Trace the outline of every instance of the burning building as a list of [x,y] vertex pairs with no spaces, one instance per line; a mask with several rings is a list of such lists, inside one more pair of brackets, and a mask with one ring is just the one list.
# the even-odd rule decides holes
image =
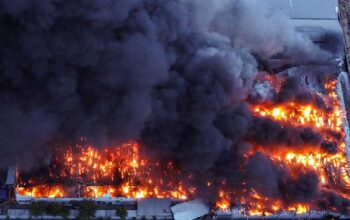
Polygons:
[[[347,218],[350,214],[350,180],[349,165],[350,135],[348,122],[350,89],[349,77],[342,65],[343,49],[341,30],[337,18],[336,1],[273,1],[209,0],[203,5],[198,1],[176,0],[106,1],[49,2],[45,3],[8,1],[1,2],[0,21],[8,33],[0,36],[5,43],[1,48],[0,104],[1,140],[3,166],[16,165],[10,169],[4,186],[5,198],[0,217],[27,218],[31,215],[52,218],[58,214],[50,209],[52,204],[59,206],[68,218],[82,217],[83,204],[91,202],[95,217],[114,218],[206,219],[278,218],[293,219]],[[322,6],[324,10],[305,11],[305,3],[309,9]]]

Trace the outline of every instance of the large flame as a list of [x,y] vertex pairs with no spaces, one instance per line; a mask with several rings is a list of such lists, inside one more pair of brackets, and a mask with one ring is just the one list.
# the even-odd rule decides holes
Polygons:
[[[113,197],[146,198],[146,197],[187,199],[195,196],[196,188],[185,184],[186,180],[173,178],[180,175],[180,171],[171,160],[166,165],[149,159],[138,151],[140,147],[136,142],[132,141],[121,145],[98,150],[92,146],[80,145],[56,149],[50,168],[50,177],[56,182],[61,182],[61,184],[34,184],[35,181],[23,182],[17,187],[17,193],[24,196],[41,197],[68,197],[73,195],[83,197],[96,197],[109,196]],[[335,193],[342,197],[350,198],[349,192],[350,188],[349,166],[345,152],[346,143],[344,129],[345,113],[336,94],[336,81],[332,80],[324,85],[326,95],[319,93],[315,94],[323,98],[328,108],[322,108],[310,103],[300,103],[293,101],[276,104],[270,102],[250,105],[250,110],[255,117],[268,118],[284,125],[299,127],[309,127],[321,134],[323,139],[336,144],[338,152],[327,152],[319,146],[310,146],[301,148],[296,146],[289,146],[272,150],[263,146],[256,146],[246,153],[246,159],[258,152],[268,156],[276,165],[285,167],[290,172],[292,177],[297,178],[301,172],[310,171],[315,172],[318,176],[321,189]],[[238,192],[225,185],[226,181],[222,180],[222,189],[218,191],[216,207],[221,210],[225,211],[230,209],[234,201],[245,207],[247,215],[270,215],[282,210],[298,213],[304,213],[315,207],[311,203],[302,203],[290,204],[278,199],[264,197],[251,187]],[[268,79],[275,88],[275,92],[280,92],[279,82]],[[207,182],[207,188],[212,187],[212,182]],[[193,178],[190,174],[189,178]]]
[[[307,171],[311,171],[316,173],[319,180],[321,190],[334,193],[341,197],[349,199],[350,182],[349,167],[345,149],[346,148],[344,127],[345,117],[345,112],[341,105],[336,92],[337,80],[331,80],[324,85],[325,94],[318,93],[314,94],[322,98],[324,102],[327,106],[323,108],[317,106],[312,103],[299,103],[295,100],[277,104],[270,102],[259,104],[250,104],[250,110],[255,117],[268,118],[279,123],[283,126],[306,127],[311,128],[322,135],[322,139],[336,144],[337,148],[337,152],[327,152],[319,146],[288,146],[272,150],[263,146],[254,146],[247,154],[247,158],[258,152],[262,153],[267,156],[278,166],[282,166],[289,170],[291,177],[298,178],[299,174]],[[219,192],[218,199],[216,206],[222,210],[228,210],[231,206],[231,202],[236,200],[231,198],[238,197],[239,203],[245,206],[247,215],[270,215],[282,210],[288,211],[292,211],[299,214],[308,212],[314,202],[306,203],[287,204],[283,201],[276,199],[264,197],[260,195],[253,189],[247,189],[247,192],[233,193],[233,196],[227,196],[228,193]],[[280,87],[281,81],[268,77],[270,84],[274,86],[276,94],[280,91]]]
[[[119,146],[106,148],[102,150],[98,150],[91,146],[77,145],[73,147],[64,148],[64,151],[57,149],[53,162],[50,167],[50,176],[54,179],[68,184],[75,183],[76,189],[62,185],[50,185],[46,184],[30,186],[21,186],[16,189],[20,195],[36,197],[67,197],[71,196],[88,197],[97,197],[108,196],[115,197],[119,196],[133,198],[140,198],[153,197],[162,198],[167,197],[181,199],[186,199],[188,193],[195,189],[183,186],[182,180],[175,183],[166,181],[162,179],[168,175],[176,175],[178,172],[170,161],[166,167],[160,167],[159,163],[150,161],[145,157],[141,157],[139,153],[139,145],[135,142],[129,142]],[[161,170],[160,176],[156,176],[155,171]],[[103,185],[95,185],[103,183]],[[66,189],[71,188],[71,190]]]

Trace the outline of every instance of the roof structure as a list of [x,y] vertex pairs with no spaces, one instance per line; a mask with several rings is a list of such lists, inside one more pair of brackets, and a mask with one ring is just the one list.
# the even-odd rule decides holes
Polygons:
[[293,19],[306,19],[327,20],[337,20],[337,15],[336,11],[337,3],[338,5],[337,0],[291,0],[287,2],[289,2],[290,10],[290,18]]
[[153,216],[162,217],[167,217],[172,216],[170,208],[171,204],[171,199],[164,199],[150,198],[148,199],[143,199],[138,201],[137,204],[137,216],[141,217],[143,216],[147,218],[152,218]]
[[199,200],[193,200],[191,201],[190,201],[178,204],[171,207],[174,217],[175,220],[190,220],[198,218],[203,216],[209,213],[209,208],[203,201]]
[[284,15],[288,18],[290,18],[291,23],[296,27],[306,26],[311,27],[318,27],[326,31],[330,31],[341,32],[341,28],[338,21],[338,0],[266,0],[267,8],[272,12],[276,13],[280,13]]
[[337,14],[336,9],[338,5],[337,0],[266,0],[266,3],[269,9],[274,11],[278,11],[292,19],[306,19],[327,20],[337,20]]

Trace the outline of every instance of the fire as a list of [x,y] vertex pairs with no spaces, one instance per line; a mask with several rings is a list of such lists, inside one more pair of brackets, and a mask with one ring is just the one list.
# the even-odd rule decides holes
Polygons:
[[65,196],[65,191],[63,187],[59,185],[37,185],[39,186],[29,187],[17,187],[17,189],[16,189],[18,193],[24,196],[39,197],[56,198],[60,198]]
[[[257,152],[261,152],[270,158],[276,164],[287,167],[292,177],[298,178],[300,172],[307,170],[315,172],[318,176],[321,190],[328,191],[331,186],[332,192],[342,197],[347,198],[348,191],[350,188],[349,166],[345,150],[346,145],[344,128],[345,114],[336,93],[336,80],[331,80],[325,84],[326,95],[318,93],[314,94],[321,97],[327,107],[322,108],[310,103],[299,103],[293,100],[284,103],[276,104],[271,103],[255,104],[250,105],[252,113],[257,117],[266,118],[279,122],[283,126],[285,125],[297,127],[306,127],[311,128],[321,134],[323,140],[335,143],[338,152],[327,152],[319,146],[306,146],[302,148],[294,146],[288,146],[288,148],[276,148],[281,150],[268,151],[262,146],[256,146],[248,153],[248,157]],[[251,197],[255,199],[254,209],[249,210],[248,214],[255,215],[266,215],[266,211],[271,210],[271,207],[260,201],[268,201],[255,193]],[[295,211],[297,213],[307,213],[310,209],[309,204],[294,204],[286,208],[281,205],[280,201],[271,201],[280,203],[272,210],[275,211],[281,207],[285,210]],[[333,136],[337,133],[337,139]]]
[[[196,176],[190,173],[187,179],[176,179],[177,176],[184,176],[173,161],[165,163],[151,160],[141,153],[139,144],[133,141],[121,145],[98,150],[92,146],[84,144],[79,144],[62,148],[57,148],[49,168],[50,177],[56,184],[34,184],[34,180],[28,183],[22,182],[17,188],[17,193],[24,196],[41,197],[68,197],[72,195],[82,197],[123,197],[140,199],[152,197],[159,198],[174,198],[184,200],[195,197],[197,189],[188,183]],[[319,186],[322,191],[335,193],[345,198],[350,198],[349,192],[350,186],[349,166],[345,151],[346,146],[344,129],[345,113],[340,104],[336,92],[336,81],[329,81],[324,87],[327,92],[327,96],[319,93],[315,94],[323,99],[326,107],[321,107],[311,103],[299,103],[294,100],[276,104],[268,102],[260,104],[250,104],[251,113],[258,118],[268,118],[277,122],[283,126],[306,127],[318,132],[324,141],[334,143],[336,152],[326,150],[319,146],[284,146],[273,150],[255,145],[244,155],[246,159],[258,152],[263,153],[278,167],[285,167],[292,179],[297,179],[300,174],[306,171],[313,171],[319,179]],[[236,204],[245,207],[247,215],[268,216],[283,210],[298,213],[306,213],[314,208],[312,200],[308,203],[291,203],[272,197],[267,197],[260,194],[253,188],[249,188],[245,182],[241,183],[244,189],[235,190],[229,187],[225,180],[211,180],[204,183],[208,189],[219,186],[215,207],[222,211],[228,211]],[[280,90],[281,81],[274,81],[268,77],[277,94]]]
[[225,211],[229,210],[229,209],[231,205],[229,199],[230,198],[226,195],[225,191],[220,191],[219,194],[219,198],[217,202],[216,203],[216,208],[217,206],[220,210]]
[[[131,142],[112,148],[107,148],[101,151],[99,151],[92,146],[77,145],[73,147],[69,147],[63,154],[63,159],[58,157],[55,158],[50,173],[52,177],[56,178],[57,169],[59,169],[60,176],[61,178],[68,177],[72,180],[80,182],[98,182],[106,180],[108,181],[112,181],[117,177],[115,172],[119,172],[122,178],[128,174],[134,174],[139,165],[138,158],[138,144]],[[58,149],[57,156],[62,153]]]
[[291,211],[295,211],[298,214],[306,213],[310,210],[309,209],[308,205],[302,204],[297,204],[293,207],[291,207],[287,210]]
[[339,109],[337,109],[331,113],[327,112],[316,107],[311,105],[299,105],[294,102],[291,102],[278,106],[258,105],[254,107],[254,113],[259,116],[264,117],[269,117],[274,120],[283,122],[288,123],[292,125],[296,125],[309,126],[322,129],[329,129],[334,130],[338,132],[342,130],[342,123],[344,115],[342,113]]
[[298,154],[290,152],[286,154],[285,158],[288,163],[295,164],[301,164],[306,167],[310,167],[316,170],[317,170],[325,166],[330,164],[336,167],[347,164],[346,158],[345,158],[343,154],[338,153],[338,154],[331,155],[323,153],[314,153]]
[[110,192],[110,187],[108,186],[87,186],[83,188],[83,194],[87,196],[85,197],[92,197],[99,198],[105,195],[109,192]]
[[[174,175],[178,172],[173,165],[168,165],[165,170],[156,162],[150,161],[145,157],[141,156],[139,152],[139,145],[135,142],[130,142],[115,147],[111,147],[99,150],[91,146],[78,145],[66,148],[62,154],[61,150],[57,150],[56,155],[50,167],[50,175],[56,182],[65,182],[67,186],[61,185],[53,186],[46,184],[42,185],[28,186],[24,183],[17,188],[17,193],[24,196],[41,197],[64,197],[75,196],[84,197],[99,197],[106,196],[117,197],[119,196],[138,199],[150,197],[162,198],[169,197],[179,199],[186,199],[190,191],[191,187],[184,187],[182,181],[176,182],[166,182],[161,178],[152,178],[160,169],[163,176]],[[96,185],[103,183],[103,186]],[[63,154],[63,158],[59,157]]]

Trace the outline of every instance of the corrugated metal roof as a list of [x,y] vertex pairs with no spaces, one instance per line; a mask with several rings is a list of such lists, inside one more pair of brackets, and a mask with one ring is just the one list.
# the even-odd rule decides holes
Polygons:
[[191,220],[205,215],[209,213],[209,208],[203,201],[199,200],[192,200],[194,201],[190,201],[178,204],[171,207],[174,217],[175,220]]
[[331,19],[337,19],[337,14],[335,9],[338,5],[337,0],[290,0],[290,15],[292,19],[326,19],[324,20]]
[[156,217],[167,216],[172,216],[170,208],[171,204],[171,200],[169,199],[164,199],[148,198],[150,199],[145,199],[137,201],[137,216],[142,217],[142,216],[149,217],[158,216]]
[[311,27],[318,27],[322,29],[320,32],[326,31],[341,32],[341,28],[338,21],[338,16],[335,8],[339,6],[337,0],[265,0],[260,4],[265,4],[268,9],[272,14],[277,13],[284,15],[289,18],[292,25],[296,27],[302,27],[306,26]]
[[335,9],[338,5],[337,0],[264,0],[262,4],[266,4],[269,9],[270,10],[284,14],[292,19],[306,19],[337,20],[337,14]]

